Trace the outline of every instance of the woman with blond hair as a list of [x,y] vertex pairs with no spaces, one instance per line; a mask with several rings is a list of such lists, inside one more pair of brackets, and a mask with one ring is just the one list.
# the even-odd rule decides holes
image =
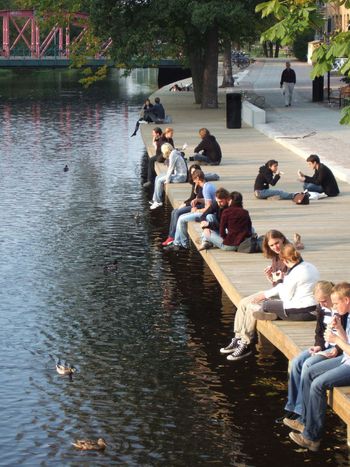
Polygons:
[[185,183],[187,180],[188,172],[186,163],[180,151],[176,149],[174,149],[172,145],[168,143],[164,143],[161,147],[161,151],[165,160],[169,159],[169,164],[168,169],[166,175],[158,175],[155,180],[155,185],[152,202],[150,209],[153,210],[163,205],[162,200],[164,189],[164,184],[169,183]]

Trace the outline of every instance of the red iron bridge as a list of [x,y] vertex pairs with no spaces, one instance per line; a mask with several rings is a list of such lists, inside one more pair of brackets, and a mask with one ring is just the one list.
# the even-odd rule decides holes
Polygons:
[[[5,67],[23,67],[60,66],[67,67],[71,62],[71,50],[79,45],[83,40],[88,31],[89,25],[89,15],[82,13],[67,14],[64,27],[56,24],[48,31],[41,33],[39,23],[36,17],[34,10],[0,10],[0,16],[2,23],[2,41],[0,53],[0,66]],[[97,66],[108,62],[107,52],[112,43],[111,38],[103,44],[97,54],[91,58],[89,65],[94,64]]]

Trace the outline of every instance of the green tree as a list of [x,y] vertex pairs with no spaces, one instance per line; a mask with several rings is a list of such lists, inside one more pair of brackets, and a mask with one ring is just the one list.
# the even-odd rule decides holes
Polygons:
[[[261,40],[280,40],[282,45],[291,45],[298,35],[302,34],[310,28],[314,30],[323,32],[324,28],[324,19],[322,15],[322,8],[327,2],[320,0],[270,0],[259,4],[256,8],[256,11],[261,13],[262,17],[274,16],[277,22],[262,34]],[[341,57],[347,58],[340,71],[344,75],[348,76],[350,69],[350,31],[342,32],[335,31],[313,54],[313,58],[314,65],[311,77],[323,76],[327,72],[331,70],[336,58]],[[350,105],[343,108],[340,124],[350,124]],[[341,5],[350,8],[350,0],[334,0],[332,4]]]

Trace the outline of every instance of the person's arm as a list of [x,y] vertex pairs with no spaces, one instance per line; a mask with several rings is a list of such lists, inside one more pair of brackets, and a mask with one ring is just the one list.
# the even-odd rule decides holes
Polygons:
[[219,233],[220,237],[224,239],[226,236],[226,230],[228,226],[227,213],[224,211],[222,214],[220,221]]
[[198,153],[203,150],[205,150],[205,144],[203,140],[194,148],[194,153]]
[[271,176],[269,177],[270,181],[269,179],[268,183],[273,186],[276,185],[280,178],[280,174],[278,173],[274,176],[273,172],[272,174],[271,172]]
[[292,71],[292,77],[293,81],[292,81],[295,85],[296,83],[296,74],[294,70],[290,70]]
[[317,315],[317,319],[315,331],[315,342],[314,347],[319,347],[318,351],[319,350],[324,350],[325,346],[324,333],[325,329],[324,320],[324,311],[318,306]]
[[170,178],[174,171],[176,163],[176,159],[177,155],[175,150],[170,153],[168,170],[167,170],[165,183],[170,183]]
[[280,85],[281,89],[283,87],[284,77],[284,73],[285,75],[284,70],[281,75]]
[[[341,322],[341,318],[339,316],[335,316],[332,321],[330,325],[328,326],[324,335],[325,340],[337,346],[342,350],[348,354],[350,354],[350,344],[349,344],[346,332],[342,326]],[[332,330],[335,329],[336,333]]]

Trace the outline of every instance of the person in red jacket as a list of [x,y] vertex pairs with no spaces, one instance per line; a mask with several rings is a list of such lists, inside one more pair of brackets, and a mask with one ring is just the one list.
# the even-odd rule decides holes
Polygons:
[[252,225],[250,216],[248,211],[243,208],[243,198],[241,193],[235,191],[230,194],[231,199],[229,203],[229,207],[224,210],[221,216],[220,223],[219,233],[202,225],[203,233],[205,240],[202,245],[201,249],[209,249],[212,245],[224,250],[236,251],[241,243],[246,239],[252,237]]

